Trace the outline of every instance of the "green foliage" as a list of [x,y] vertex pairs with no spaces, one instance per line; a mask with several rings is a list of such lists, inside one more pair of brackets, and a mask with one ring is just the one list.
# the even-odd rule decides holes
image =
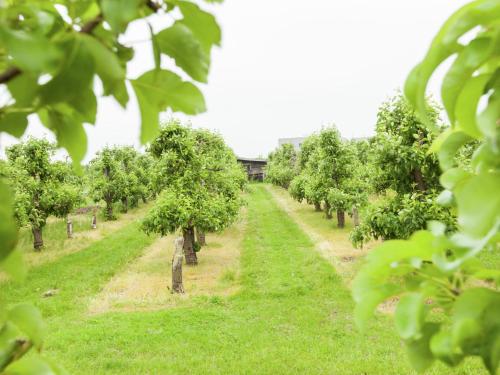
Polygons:
[[449,209],[438,205],[435,199],[442,189],[439,184],[439,167],[438,158],[429,152],[432,144],[440,130],[437,107],[427,104],[427,119],[433,124],[430,130],[419,118],[406,98],[398,94],[383,104],[379,109],[375,136],[372,142],[372,150],[367,159],[372,163],[372,168],[357,173],[372,173],[371,182],[375,191],[396,195],[368,208],[363,218],[363,224],[352,232],[351,239],[355,246],[360,246],[371,239],[407,239],[414,231],[425,228],[428,220],[443,220],[451,229],[455,224]]
[[246,179],[245,175],[237,163],[235,155],[225,144],[222,138],[218,135],[205,130],[193,130],[183,126],[178,121],[172,121],[163,127],[159,135],[151,144],[150,151],[157,159],[154,184],[161,192],[153,208],[146,216],[142,224],[143,229],[148,233],[155,232],[163,235],[174,232],[179,229],[186,229],[195,227],[205,232],[219,232],[233,222],[237,216],[242,203],[240,193]]
[[297,172],[296,173],[297,154],[292,144],[283,144],[276,150],[269,154],[266,172],[266,179],[273,184],[287,189]]
[[[405,93],[424,123],[430,128],[434,127],[425,98],[427,82],[434,71],[442,62],[451,56],[456,57],[442,82],[442,99],[452,125],[433,142],[431,151],[437,154],[443,172],[439,180],[445,189],[437,201],[451,205],[457,214],[457,229],[448,233],[446,223],[435,221],[430,223],[429,230],[416,232],[407,240],[386,241],[368,255],[366,264],[359,273],[354,283],[353,296],[357,303],[356,320],[363,327],[377,305],[394,294],[400,297],[395,318],[396,326],[407,347],[410,360],[416,369],[423,371],[437,359],[453,367],[469,356],[479,356],[490,373],[496,375],[500,360],[500,294],[498,290],[500,275],[498,270],[485,268],[477,258],[481,252],[498,251],[500,220],[500,157],[498,120],[500,116],[498,43],[500,35],[500,3],[495,0],[478,0],[466,5],[449,18],[435,38],[425,58],[411,73],[406,83]],[[464,144],[469,143],[472,138],[474,151],[468,167],[458,162],[456,156]],[[472,30],[473,37],[464,45],[460,37]],[[436,319],[436,311],[444,312],[444,318]]]

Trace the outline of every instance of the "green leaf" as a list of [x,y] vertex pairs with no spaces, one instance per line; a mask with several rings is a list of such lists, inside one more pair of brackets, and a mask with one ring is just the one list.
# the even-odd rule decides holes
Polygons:
[[190,28],[192,32],[202,45],[206,53],[209,53],[213,45],[220,46],[221,40],[221,30],[214,16],[211,14],[200,9],[198,5],[188,1],[178,1],[176,2],[184,17],[180,22]]
[[426,308],[424,297],[419,293],[412,293],[404,296],[399,301],[395,314],[395,323],[399,336],[405,339],[417,339],[421,337],[421,332],[424,322],[425,314],[427,309]]
[[2,203],[0,206],[0,264],[9,256],[17,244],[18,236],[18,229],[14,219],[13,200],[13,196],[11,191],[1,178],[0,181],[0,195],[2,198]]
[[169,108],[173,111],[178,111],[193,115],[206,111],[204,97],[199,89],[191,83],[182,81],[180,77],[173,73],[167,70],[151,70],[131,82],[137,96],[141,112],[142,125],[141,130],[141,141],[144,143],[150,140],[157,134],[159,127],[159,112],[166,110]]
[[43,35],[36,33],[31,33],[21,30],[11,30],[4,25],[0,27],[0,40],[3,46],[7,48],[8,53],[12,56],[14,64],[23,70],[34,72],[51,72],[57,64],[58,60],[62,57],[61,51]]
[[[449,18],[442,27],[434,39],[423,61],[411,71],[405,84],[405,94],[411,103],[413,104],[421,118],[427,123],[429,123],[425,96],[428,82],[432,74],[439,65],[451,55],[461,50],[462,46],[458,44],[458,39],[468,31],[479,25],[487,26],[490,22],[495,22],[497,15],[500,11],[500,3],[496,0],[476,0],[462,7]],[[453,114],[449,114],[449,118],[453,118]]]
[[476,117],[479,102],[490,77],[490,76],[488,74],[477,76],[468,80],[457,99],[455,112],[456,120],[456,128],[461,130],[474,138],[480,138],[481,134],[478,128]]
[[441,360],[447,364],[451,366],[455,366],[459,364],[463,358],[463,354],[460,352],[459,348],[454,347],[452,342],[452,338],[449,332],[445,331],[440,331],[431,338],[430,343],[430,348],[433,355]]
[[71,157],[75,167],[79,168],[87,150],[87,137],[80,118],[70,109],[62,107],[58,107],[57,109],[42,110],[38,112],[40,119],[44,125],[55,133],[59,147],[65,147]]
[[434,358],[430,349],[430,340],[433,335],[439,330],[439,324],[433,323],[426,323],[422,328],[422,336],[415,340],[409,340],[405,342],[409,359],[411,364],[418,372],[422,372],[431,366],[434,361]]
[[161,53],[158,41],[151,25],[149,23],[148,25],[149,27],[152,46],[154,62],[155,64],[155,68],[159,70],[161,69]]
[[91,124],[95,124],[96,120],[97,108],[97,100],[93,90],[88,89],[81,92],[79,97],[71,101],[70,105],[81,115],[82,121]]
[[[23,256],[22,252],[16,249],[15,249],[9,253],[7,257],[3,259],[0,263],[0,269],[6,272],[13,280],[18,281],[23,281],[27,274],[27,270],[24,263]],[[6,250],[2,247],[2,251]]]
[[459,184],[467,180],[471,175],[470,173],[461,168],[449,168],[441,175],[440,180],[441,185],[446,189],[452,190]]
[[[0,132],[5,132],[13,136],[18,138],[22,136],[26,130],[28,124],[27,115],[30,113],[24,112],[9,112],[5,113],[0,113]],[[11,108],[15,111],[15,108],[10,107],[3,109],[8,110]]]
[[124,108],[128,101],[128,93],[124,81],[126,77],[125,70],[121,64],[115,53],[111,51],[103,44],[91,36],[81,34],[77,36],[85,45],[88,51],[93,57],[96,72],[103,83],[104,89],[104,94],[109,96],[111,93]]
[[62,375],[67,373],[57,366],[52,365],[41,357],[37,355],[32,355],[34,356],[24,357],[19,360],[14,362],[6,368],[5,373],[9,375]]
[[37,81],[37,76],[29,73],[30,72],[24,72],[7,83],[9,91],[15,100],[16,101],[15,106],[18,107],[31,107],[33,104],[33,102],[38,94],[39,87]]
[[494,139],[497,135],[497,122],[500,117],[500,92],[496,91],[489,99],[488,107],[477,117],[477,123],[478,127],[482,134],[490,138]]
[[36,308],[28,304],[20,304],[15,306],[8,311],[7,319],[14,323],[33,343],[36,348],[41,349],[45,333],[45,328],[41,314]]
[[121,33],[125,31],[129,22],[140,16],[139,9],[142,4],[142,0],[101,0],[101,9],[105,19],[111,27],[116,33]]
[[455,121],[455,113],[457,100],[467,81],[472,75],[488,58],[494,52],[495,38],[491,37],[479,37],[474,39],[460,52],[445,76],[443,80],[441,92],[444,105],[448,113],[453,116],[450,119],[452,125]]
[[161,52],[173,58],[176,64],[195,80],[206,83],[209,70],[210,61],[210,57],[204,50],[200,42],[193,33],[190,28],[177,21],[174,25],[159,32],[156,36],[157,43]]
[[452,167],[455,163],[455,156],[458,150],[465,144],[474,139],[464,132],[449,128],[438,136],[430,148],[429,152],[433,152],[437,153],[441,168],[445,170]]
[[82,91],[86,91],[92,88],[92,81],[94,74],[94,61],[91,55],[80,38],[75,38],[63,43],[64,49],[67,55],[63,65],[59,72],[55,75],[53,79],[48,82],[40,88],[40,93],[43,104],[55,104],[64,101],[78,100]]
[[454,192],[457,204],[458,216],[458,222],[464,232],[476,238],[481,238],[487,235],[494,227],[499,225],[500,221],[500,196],[499,192],[500,182],[500,173],[484,173],[472,177],[468,179],[463,183],[456,187]]

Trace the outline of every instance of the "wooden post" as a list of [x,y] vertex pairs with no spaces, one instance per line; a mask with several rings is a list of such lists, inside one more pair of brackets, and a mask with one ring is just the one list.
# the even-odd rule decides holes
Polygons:
[[353,207],[352,210],[352,214],[354,226],[356,227],[360,225],[359,214],[358,208],[357,207]]
[[184,257],[183,251],[184,239],[183,237],[179,237],[175,239],[174,244],[175,246],[172,261],[172,293],[178,293],[183,294],[184,292],[182,277],[182,271],[183,255]]
[[69,239],[73,238],[73,225],[71,220],[68,215],[67,220],[67,236]]
[[97,220],[95,210],[92,217],[91,226],[91,228],[94,229],[98,228],[97,227]]

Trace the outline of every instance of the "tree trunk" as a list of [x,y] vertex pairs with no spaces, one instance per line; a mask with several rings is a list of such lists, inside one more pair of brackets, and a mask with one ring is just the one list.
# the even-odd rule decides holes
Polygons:
[[314,203],[315,211],[320,212],[321,210],[321,204],[319,203]]
[[413,171],[413,177],[419,191],[424,192],[426,191],[426,185],[422,174],[420,169],[419,168],[415,168]]
[[194,232],[194,227],[190,226],[190,227],[183,229],[183,234],[184,242],[183,247],[187,266],[188,265],[198,265],[196,252],[194,250],[194,239],[195,241]]
[[143,203],[146,204],[147,203],[147,199],[146,195],[143,194],[141,198],[142,198]]
[[112,220],[113,218],[113,205],[111,201],[106,201],[106,220]]
[[337,215],[338,227],[340,228],[344,228],[345,224],[345,212],[342,210],[337,210]]
[[67,220],[67,227],[66,225],[67,232],[67,236],[69,239],[73,238],[73,225],[71,220],[68,215]]
[[34,227],[32,227],[32,231],[34,240],[34,250],[37,251],[41,251],[42,248],[44,244],[43,243],[42,232],[42,228]]
[[359,216],[359,212],[357,207],[353,207],[352,211],[353,223],[355,227],[359,226],[360,224]]
[[183,251],[184,239],[183,237],[176,238],[174,243],[175,245],[172,261],[172,293],[184,293],[182,274]]
[[327,202],[325,202],[325,215],[326,219],[332,219],[331,207],[329,203]]
[[122,205],[122,209],[123,213],[127,213],[128,211],[128,197],[125,197],[121,199]]
[[205,232],[197,228],[196,229],[196,237],[197,241],[201,247],[206,245],[206,241]]
[[93,229],[97,229],[97,218],[95,213],[93,213],[91,224],[91,228]]

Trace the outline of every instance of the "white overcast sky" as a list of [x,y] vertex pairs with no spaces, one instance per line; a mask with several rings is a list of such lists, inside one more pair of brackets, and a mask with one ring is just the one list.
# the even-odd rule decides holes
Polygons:
[[[423,56],[433,37],[447,17],[467,1],[461,0],[227,0],[224,4],[212,8],[223,30],[223,44],[213,52],[211,72],[208,85],[202,85],[208,108],[207,113],[189,119],[195,127],[205,127],[220,132],[238,155],[250,157],[267,154],[276,147],[278,138],[304,136],[318,130],[324,125],[335,123],[345,138],[373,135],[377,109],[380,103],[402,86],[409,71]],[[132,144],[137,146],[140,120],[135,98],[131,94],[131,101],[125,111],[109,99],[100,99],[97,125],[88,127],[89,145],[86,161],[105,145]],[[129,77],[133,78],[153,67],[152,54],[148,44],[139,42],[148,37],[148,29],[142,24],[134,23],[129,29],[124,39],[133,42],[138,52],[129,67]],[[50,133],[33,118],[26,134],[51,137]],[[2,148],[15,141],[4,134],[0,140]],[[154,21],[157,29],[165,26],[163,18]],[[438,86],[433,84],[430,91],[438,94]]]

